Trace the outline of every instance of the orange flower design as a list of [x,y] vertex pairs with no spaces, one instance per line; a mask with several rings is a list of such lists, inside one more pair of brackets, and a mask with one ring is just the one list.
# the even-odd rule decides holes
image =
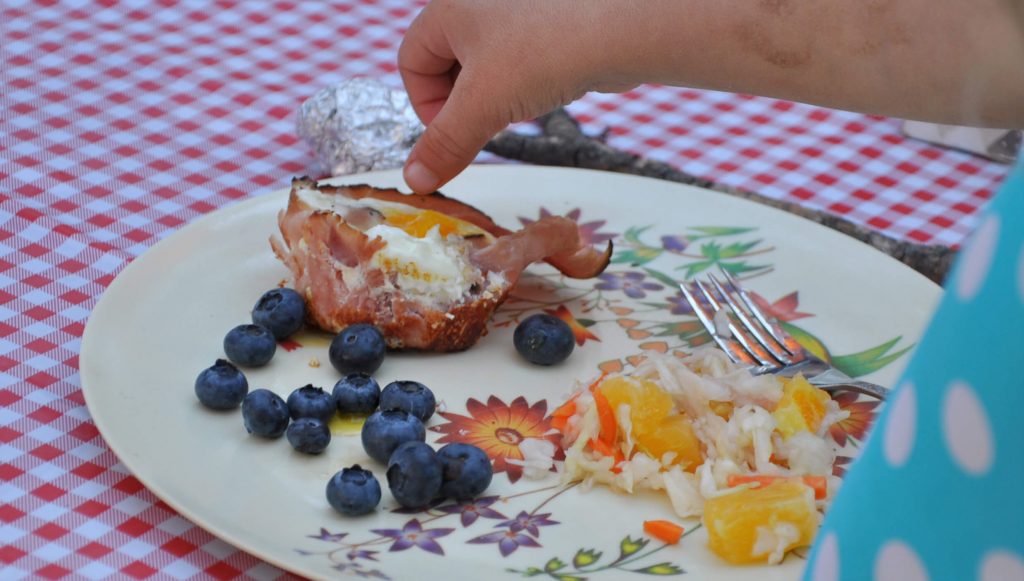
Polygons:
[[876,400],[868,400],[858,401],[858,394],[851,392],[842,392],[832,398],[838,403],[840,408],[849,412],[849,417],[832,425],[829,432],[838,445],[845,446],[849,439],[853,439],[859,442],[863,441],[877,414],[876,408],[881,404]]
[[844,477],[850,464],[854,460],[852,457],[844,456],[837,456],[833,465],[833,475],[840,478]]
[[648,350],[655,351],[661,353],[666,353],[668,349],[668,344],[664,341],[651,341],[649,342],[642,343],[638,346],[644,350]]
[[631,338],[637,340],[645,339],[652,336],[652,332],[646,330],[634,329],[630,329],[626,334]]
[[562,304],[555,310],[551,310],[545,309],[544,312],[562,320],[569,325],[573,333],[577,345],[582,346],[588,340],[592,340],[600,342],[600,339],[590,331],[572,315],[571,311]]
[[627,357],[626,359],[628,363],[634,367],[638,367],[648,359],[647,355],[640,354],[636,354]]
[[763,297],[754,292],[750,292],[752,298],[755,304],[765,313],[782,321],[790,322],[803,318],[811,316],[810,314],[797,311],[799,302],[798,291],[794,291],[772,303],[770,303]]
[[550,418],[546,418],[547,406],[546,399],[530,405],[524,397],[518,397],[509,404],[492,395],[485,404],[473,398],[468,399],[466,406],[469,416],[446,412],[438,412],[448,423],[429,428],[444,435],[438,439],[439,443],[461,442],[474,445],[482,449],[493,461],[494,472],[506,472],[511,483],[515,483],[522,475],[522,466],[508,463],[508,459],[523,460],[519,445],[523,440],[529,438],[547,439],[556,445],[556,461],[565,458],[560,446],[560,433],[551,427]]

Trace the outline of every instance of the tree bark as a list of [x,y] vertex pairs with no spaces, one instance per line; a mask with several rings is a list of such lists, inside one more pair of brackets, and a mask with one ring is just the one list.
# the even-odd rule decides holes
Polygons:
[[485,146],[485,150],[505,158],[540,165],[564,166],[611,171],[668,180],[699,187],[746,199],[792,213],[843,233],[871,246],[901,261],[938,284],[942,284],[957,251],[945,246],[919,244],[895,239],[872,229],[857,225],[837,215],[726,186],[685,173],[669,165],[610,147],[604,142],[607,132],[597,137],[591,137],[584,134],[576,120],[563,109],[559,108],[537,119],[542,131],[541,135],[533,136],[507,131],[498,134]]

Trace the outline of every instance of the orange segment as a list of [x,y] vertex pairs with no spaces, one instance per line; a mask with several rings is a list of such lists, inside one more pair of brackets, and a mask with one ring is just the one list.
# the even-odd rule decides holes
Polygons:
[[747,475],[739,474],[732,474],[727,477],[727,486],[731,488],[744,484],[754,483],[760,486],[766,486],[776,482],[791,480],[797,480],[814,490],[814,496],[816,500],[826,499],[827,495],[828,487],[826,476],[792,476],[761,475],[751,474]]
[[785,481],[708,499],[705,503],[703,521],[708,531],[708,547],[724,560],[734,564],[765,562],[776,547],[754,551],[759,535],[775,534],[775,538],[784,538],[784,551],[811,544],[818,526],[818,517],[810,488],[798,482]]
[[[615,376],[605,380],[595,392],[595,398],[600,412],[605,403],[599,400],[604,399],[610,409],[617,411],[622,404],[630,406],[630,420],[632,427],[632,434],[639,450],[659,461],[668,451],[676,454],[671,464],[677,464],[693,472],[703,461],[701,445],[693,430],[691,422],[685,415],[672,413],[673,403],[671,396],[653,382],[620,376]],[[605,432],[602,426],[602,437]]]
[[453,233],[459,236],[467,236],[484,234],[484,231],[472,224],[463,220],[431,210],[419,210],[407,213],[389,208],[382,209],[387,224],[401,229],[412,236],[423,238],[435,226],[439,227],[440,236],[445,237]]
[[709,406],[711,411],[720,417],[728,421],[731,417],[735,405],[731,402],[709,401]]
[[783,396],[773,414],[778,426],[778,430],[786,439],[801,431],[816,432],[820,426],[826,412],[826,404],[830,398],[827,393],[813,386],[800,374],[788,380],[784,380]]
[[673,404],[671,396],[652,382],[644,380],[635,380],[622,376],[615,376],[605,380],[598,389],[604,396],[612,410],[616,413],[620,405],[625,404],[630,405],[630,420],[632,424],[634,434],[652,431],[671,412]]
[[634,431],[638,449],[655,459],[660,460],[668,452],[675,452],[675,456],[671,463],[680,465],[685,470],[692,472],[703,463],[703,458],[701,444],[694,431],[690,420],[683,414],[666,417],[650,431]]

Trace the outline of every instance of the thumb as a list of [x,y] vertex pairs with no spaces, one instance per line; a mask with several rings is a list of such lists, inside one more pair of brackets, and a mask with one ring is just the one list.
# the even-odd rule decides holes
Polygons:
[[469,165],[491,137],[506,126],[510,122],[499,115],[490,98],[472,92],[464,71],[457,80],[447,100],[413,148],[404,169],[404,178],[408,186],[416,193],[424,194],[434,191],[452,179]]

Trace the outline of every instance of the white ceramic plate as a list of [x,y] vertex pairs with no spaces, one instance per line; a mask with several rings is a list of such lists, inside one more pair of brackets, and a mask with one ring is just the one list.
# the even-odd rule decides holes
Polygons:
[[[485,499],[474,508],[443,506],[419,514],[396,513],[380,465],[366,458],[357,435],[337,433],[326,453],[313,458],[294,452],[284,439],[266,442],[245,434],[239,411],[216,413],[203,408],[192,393],[195,376],[222,354],[221,340],[230,327],[247,321],[257,296],[289,275],[271,253],[267,240],[276,230],[275,215],[285,204],[287,191],[278,191],[214,212],[160,242],[118,276],[94,310],[85,333],[81,356],[82,388],[95,423],[116,454],[150,490],[194,522],[227,541],[281,567],[312,578],[335,578],[347,574],[404,579],[516,578],[528,574],[607,579],[684,571],[696,579],[798,579],[805,562],[793,554],[778,567],[731,567],[707,551],[701,528],[670,547],[642,535],[643,520],[672,517],[668,499],[653,493],[629,497],[602,489],[562,490],[554,473],[545,481],[511,480],[515,471],[497,472]],[[866,377],[882,384],[894,383],[908,355],[884,358],[916,342],[941,289],[902,264],[854,240],[792,215],[709,191],[656,180],[580,170],[515,166],[472,167],[444,191],[478,207],[509,228],[546,211],[577,216],[585,234],[597,240],[614,234],[618,257],[602,280],[565,281],[546,265],[534,265],[478,345],[463,354],[391,354],[376,375],[382,386],[395,379],[416,379],[433,388],[447,413],[431,418],[428,442],[464,429],[485,439],[495,459],[512,452],[518,438],[547,430],[546,417],[573,385],[644,350],[687,350],[698,337],[692,317],[673,313],[679,300],[665,282],[707,264],[742,269],[748,287],[767,299],[808,343],[817,341],[846,366],[882,367]],[[517,357],[510,338],[516,317],[561,307],[577,320],[582,343],[565,364],[550,368],[531,366]],[[309,382],[330,389],[339,377],[327,362],[327,336],[306,333],[296,338],[301,348],[279,351],[269,366],[247,372],[251,388],[267,387],[283,395]],[[324,486],[334,472],[355,462],[370,468],[383,481],[384,498],[376,513],[357,519],[341,517],[326,504]],[[343,178],[385,187],[401,186],[400,173],[384,172]],[[892,341],[887,350],[849,357]]]

